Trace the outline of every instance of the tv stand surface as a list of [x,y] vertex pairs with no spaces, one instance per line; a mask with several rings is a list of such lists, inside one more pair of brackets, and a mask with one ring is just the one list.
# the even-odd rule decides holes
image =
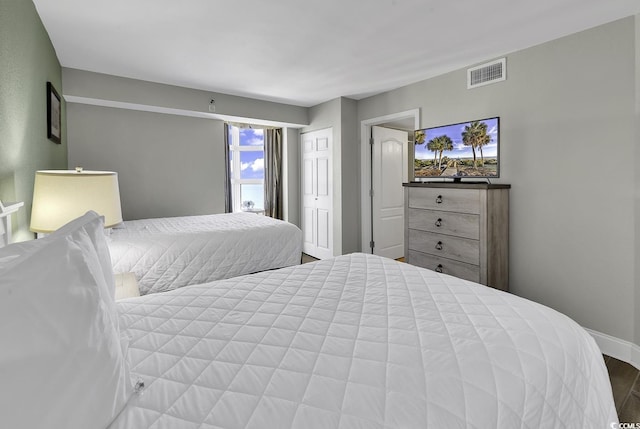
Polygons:
[[494,184],[486,182],[482,182],[464,181],[457,182],[413,182],[403,183],[404,187],[433,188],[445,188],[490,189],[510,189],[511,185],[507,184]]

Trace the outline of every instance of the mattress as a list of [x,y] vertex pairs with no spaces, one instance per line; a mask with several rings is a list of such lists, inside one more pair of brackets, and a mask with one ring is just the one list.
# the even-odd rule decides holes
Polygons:
[[549,308],[487,287],[373,255],[353,254],[332,259],[119,301],[121,331],[131,338],[128,356],[134,374],[146,384],[142,394],[134,397],[110,427],[115,428],[369,428],[604,428],[617,421],[609,380],[602,356],[593,339],[571,319]]
[[300,264],[302,251],[302,232],[293,224],[265,216],[248,213],[223,214],[164,218],[127,221],[111,232],[109,243],[113,266],[116,273],[135,272],[141,294],[166,291],[192,284],[198,284],[241,275]]

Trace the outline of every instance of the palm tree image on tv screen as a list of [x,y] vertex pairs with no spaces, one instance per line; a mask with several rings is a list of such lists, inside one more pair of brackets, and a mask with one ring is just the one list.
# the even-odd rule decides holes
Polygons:
[[458,178],[469,177],[484,178],[499,177],[498,141],[499,137],[499,117],[424,129],[415,131],[414,150],[414,173],[415,179],[430,178]]

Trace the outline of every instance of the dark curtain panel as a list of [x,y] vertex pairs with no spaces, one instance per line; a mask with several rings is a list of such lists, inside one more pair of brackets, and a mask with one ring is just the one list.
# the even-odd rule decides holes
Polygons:
[[282,188],[282,129],[265,129],[264,135],[265,167],[264,185],[265,193],[265,214],[277,219],[283,219]]
[[224,148],[225,158],[225,184],[224,188],[225,192],[225,212],[230,214],[233,210],[232,199],[231,173],[230,159],[229,146],[229,128],[228,124],[224,124],[224,142],[225,150]]

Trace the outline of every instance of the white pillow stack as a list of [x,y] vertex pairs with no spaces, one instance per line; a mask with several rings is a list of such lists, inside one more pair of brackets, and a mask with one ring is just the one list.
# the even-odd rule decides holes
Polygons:
[[13,245],[0,249],[0,426],[10,428],[106,428],[125,406],[133,391],[126,359],[126,344],[122,341],[118,327],[118,316],[114,301],[114,282],[109,253],[103,230],[103,220],[95,212],[89,212],[44,239]]

